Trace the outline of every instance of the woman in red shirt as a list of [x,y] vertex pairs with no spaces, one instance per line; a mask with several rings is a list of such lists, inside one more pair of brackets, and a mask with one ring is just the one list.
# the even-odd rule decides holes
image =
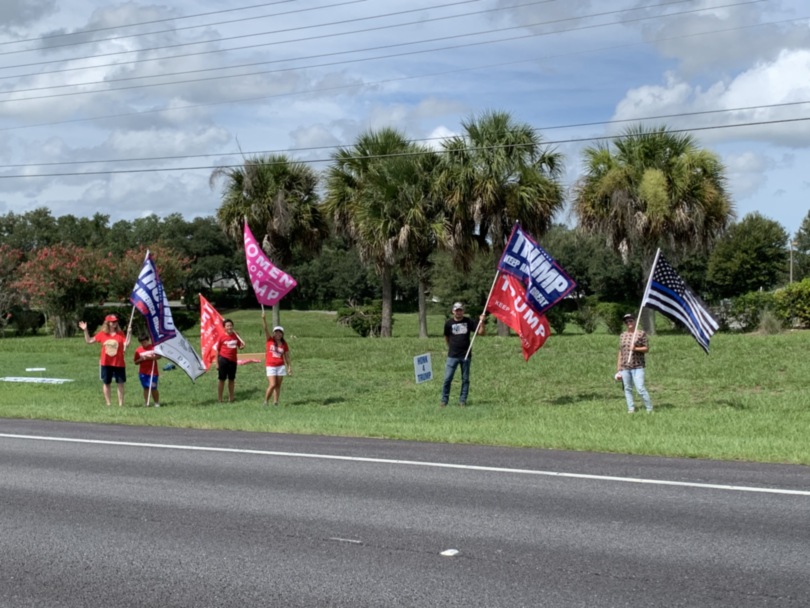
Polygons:
[[112,314],[106,316],[100,330],[95,336],[91,337],[88,332],[87,323],[83,321],[79,322],[78,326],[84,333],[84,337],[87,344],[93,344],[98,343],[102,344],[100,363],[100,377],[103,383],[103,394],[107,406],[111,406],[111,384],[114,378],[117,385],[117,395],[120,408],[124,406],[124,387],[126,380],[126,370],[124,356],[125,350],[130,341],[130,336],[123,334],[120,329],[117,317]]
[[291,374],[291,367],[288,346],[284,338],[284,329],[280,326],[274,327],[272,334],[268,328],[264,310],[261,317],[266,338],[266,370],[268,381],[268,387],[265,394],[264,406],[268,406],[268,402],[272,395],[274,407],[278,405],[282,382],[284,377]]

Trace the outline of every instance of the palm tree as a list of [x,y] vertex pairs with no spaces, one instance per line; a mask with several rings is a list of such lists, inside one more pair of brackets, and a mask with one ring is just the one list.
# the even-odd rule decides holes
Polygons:
[[[584,150],[586,173],[575,186],[573,208],[581,228],[588,232],[604,236],[614,249],[622,254],[625,262],[633,255],[639,256],[644,267],[649,268],[656,248],[661,247],[676,258],[694,252],[707,251],[734,219],[734,208],[726,189],[725,168],[715,153],[699,148],[692,135],[673,133],[663,126],[650,129],[638,125],[629,127],[621,137],[608,144],[599,143]],[[652,329],[649,317],[645,322],[645,328]]]
[[399,264],[408,269],[418,269],[420,284],[420,333],[427,337],[424,295],[429,266],[429,254],[435,245],[435,231],[439,228],[435,216],[438,207],[432,194],[432,172],[439,160],[428,151],[410,143],[395,129],[385,128],[361,134],[351,148],[342,148],[333,154],[333,162],[327,173],[325,208],[333,220],[337,230],[356,245],[363,261],[373,265],[382,282],[382,312],[381,337],[390,337],[392,333],[393,293],[393,271]]
[[[282,268],[289,267],[298,251],[318,251],[329,230],[321,213],[317,192],[318,176],[308,165],[294,161],[283,155],[272,155],[268,157],[255,157],[246,159],[241,167],[219,168],[213,171],[209,181],[212,187],[221,179],[225,180],[221,205],[216,214],[218,222],[227,233],[238,242],[242,243],[242,228],[245,217],[255,236],[272,262]],[[279,304],[273,306],[273,324],[279,324]]]
[[[562,157],[558,152],[542,147],[542,137],[528,124],[515,122],[508,112],[491,111],[462,123],[465,134],[450,139],[443,144],[446,161],[439,185],[448,207],[450,232],[448,236],[453,249],[467,254],[472,251],[471,245],[498,250],[504,246],[516,221],[520,221],[524,228],[535,236],[540,236],[550,228],[553,216],[563,207],[563,191],[559,182],[562,170]],[[456,259],[465,267],[468,260],[462,256]]]
[[[475,253],[491,248],[498,251],[503,249],[517,220],[526,230],[538,238],[551,227],[553,216],[563,208],[563,190],[560,184],[562,158],[560,154],[543,146],[541,136],[528,124],[515,122],[509,113],[493,111],[463,122],[464,134],[444,142],[445,162],[437,185],[446,203],[448,216],[443,244],[452,251],[455,264],[459,269],[468,270]],[[509,333],[507,329],[499,323],[499,334]]]

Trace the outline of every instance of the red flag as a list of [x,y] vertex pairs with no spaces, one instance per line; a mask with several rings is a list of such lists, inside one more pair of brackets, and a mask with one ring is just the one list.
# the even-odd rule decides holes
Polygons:
[[216,360],[217,352],[214,347],[217,342],[220,335],[224,332],[223,327],[223,318],[208,300],[204,296],[200,295],[200,335],[202,358],[206,370],[210,368],[211,364]]
[[506,324],[518,334],[521,340],[523,354],[526,361],[543,345],[550,333],[550,327],[545,316],[537,314],[526,300],[526,290],[521,281],[511,275],[499,274],[487,307],[487,311]]

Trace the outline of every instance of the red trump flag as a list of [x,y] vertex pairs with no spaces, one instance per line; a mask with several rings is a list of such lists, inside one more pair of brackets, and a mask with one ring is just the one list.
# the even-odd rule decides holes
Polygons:
[[497,278],[487,306],[487,311],[511,328],[520,336],[523,354],[526,361],[543,345],[550,333],[550,327],[545,316],[536,312],[527,300],[525,286],[516,277],[501,273]]
[[220,335],[223,331],[223,318],[208,300],[204,296],[200,295],[200,335],[202,358],[205,369],[209,369],[212,363],[216,360],[217,352],[214,347]]

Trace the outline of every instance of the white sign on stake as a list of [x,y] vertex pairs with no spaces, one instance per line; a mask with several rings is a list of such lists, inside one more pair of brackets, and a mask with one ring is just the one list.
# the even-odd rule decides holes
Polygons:
[[419,384],[433,379],[431,356],[429,352],[425,354],[414,357],[414,367],[416,384]]

